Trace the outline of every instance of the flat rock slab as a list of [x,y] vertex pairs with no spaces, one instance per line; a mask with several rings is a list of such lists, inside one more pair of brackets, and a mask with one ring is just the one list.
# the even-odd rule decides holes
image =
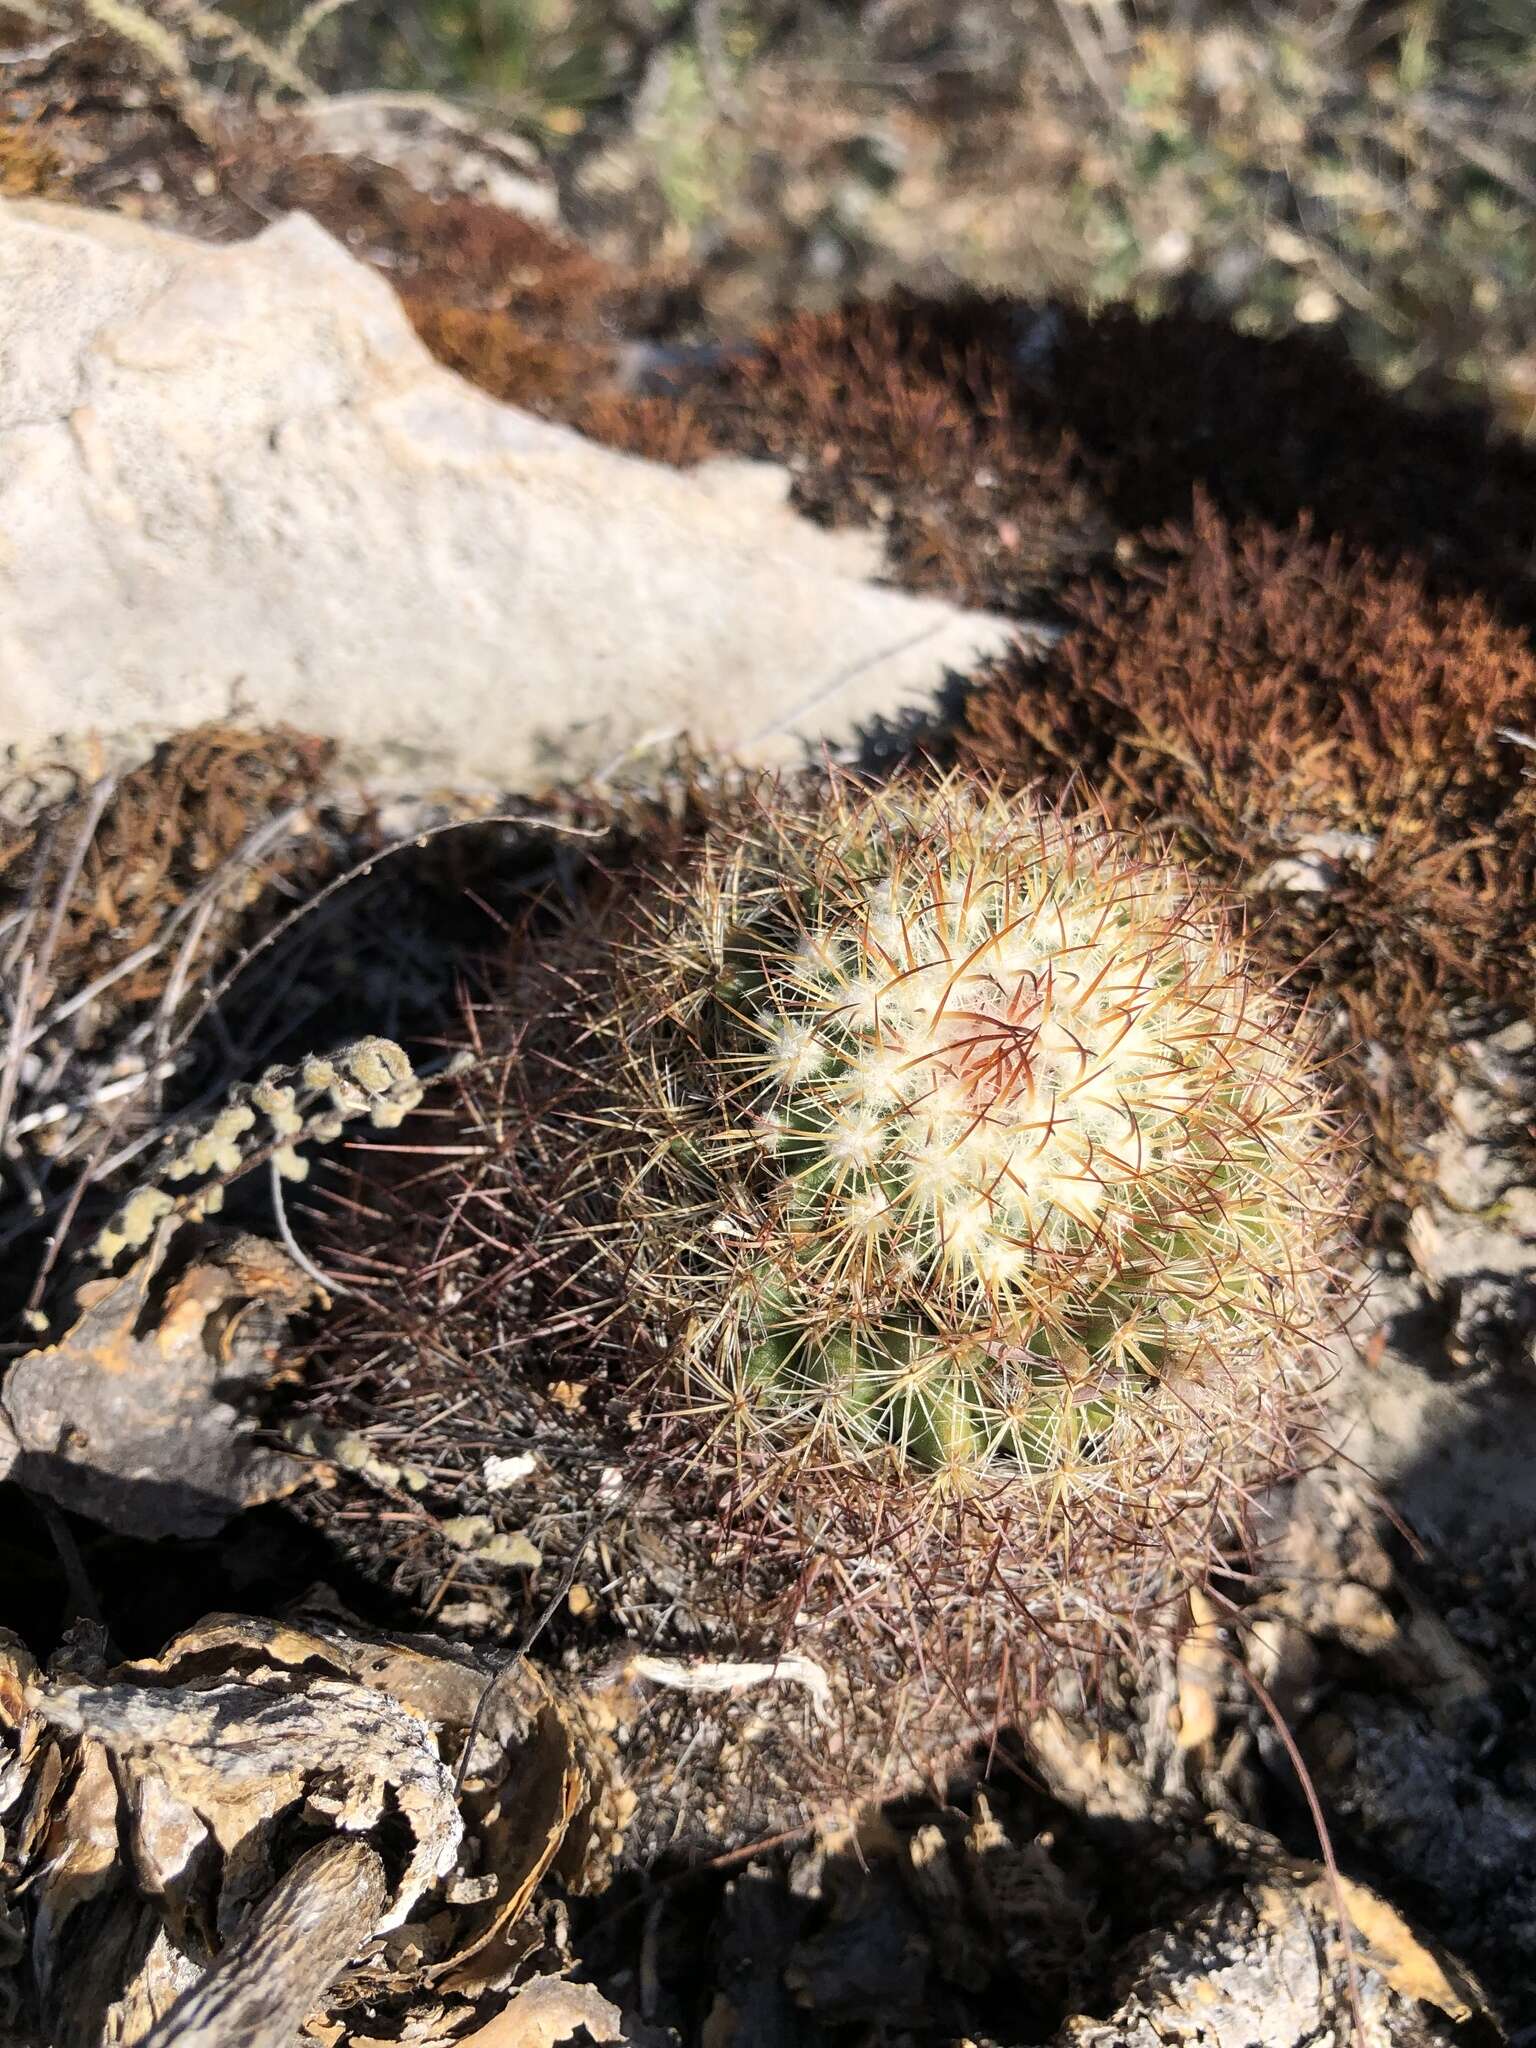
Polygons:
[[520,786],[601,772],[631,751],[680,737],[750,762],[779,763],[927,706],[948,675],[966,672],[1018,630],[1009,622],[874,585],[871,536],[823,533],[787,510],[782,473],[733,462],[681,473],[617,454],[481,394],[429,358],[389,288],[302,215],[287,216],[246,244],[207,247],[119,217],[34,202],[0,203],[0,737],[21,757],[62,738],[163,732],[215,716],[283,722],[342,739],[354,763],[388,775]]

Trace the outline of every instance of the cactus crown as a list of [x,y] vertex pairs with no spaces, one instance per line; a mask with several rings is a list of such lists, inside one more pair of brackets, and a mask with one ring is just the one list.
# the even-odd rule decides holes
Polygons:
[[1251,1436],[1263,1389],[1286,1378],[1318,1290],[1329,1154],[1295,1023],[1249,981],[1238,949],[1180,871],[1140,854],[1100,826],[953,783],[835,794],[830,807],[802,811],[773,791],[672,887],[626,948],[615,976],[613,1097],[629,1166],[619,1201],[633,1236],[632,1282],[680,1342],[681,1405],[714,1443],[781,1480],[789,1469],[881,1478],[951,1501],[1014,1482],[1070,1493],[1099,1485],[1158,1439]]

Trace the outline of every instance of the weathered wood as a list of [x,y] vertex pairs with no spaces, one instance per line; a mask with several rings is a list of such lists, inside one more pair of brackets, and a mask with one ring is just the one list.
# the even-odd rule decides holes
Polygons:
[[239,1934],[226,1946],[202,1981],[182,1996],[149,2035],[144,2048],[291,2048],[302,2020],[321,2003],[335,1976],[372,1934],[383,1911],[386,1894],[385,1869],[376,1851],[355,1837],[336,1836],[307,1852],[254,1910]]

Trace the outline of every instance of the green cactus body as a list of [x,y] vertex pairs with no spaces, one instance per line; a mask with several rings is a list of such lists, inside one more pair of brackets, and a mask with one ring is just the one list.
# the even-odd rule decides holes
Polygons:
[[[625,1203],[640,1246],[635,1270],[663,1306],[709,1332],[682,1360],[702,1411],[715,1401],[741,1441],[934,1485],[950,1497],[1004,1480],[1105,1470],[1194,1386],[1264,1374],[1280,1339],[1309,1316],[1328,1150],[1292,1020],[1253,987],[1232,944],[1182,873],[1150,860],[1096,826],[952,785],[843,797],[805,815],[774,798],[703,858],[636,943],[619,976],[636,993],[617,1012],[620,1094],[638,1129],[664,1129],[630,1179]],[[698,1315],[698,1300],[726,1278],[727,1314]]]

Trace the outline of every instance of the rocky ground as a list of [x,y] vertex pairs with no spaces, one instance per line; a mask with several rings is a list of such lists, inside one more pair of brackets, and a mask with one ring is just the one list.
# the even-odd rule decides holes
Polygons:
[[[594,252],[550,224],[559,196],[513,141],[417,107],[353,132],[327,108],[259,116],[111,33],[32,28],[4,83],[5,189],[72,208],[0,219],[0,258],[49,294],[7,309],[8,718],[33,741],[6,795],[0,914],[9,1029],[0,1093],[5,1172],[4,1663],[0,1665],[0,2020],[21,2040],[243,2039],[240,1971],[215,1972],[213,2033],[156,2033],[208,1954],[309,1855],[359,1854],[326,1878],[340,1918],[274,2039],[559,2042],[1034,2044],[1536,2041],[1536,1782],[1531,1778],[1536,1045],[1529,907],[1536,838],[1536,547],[1530,454],[1479,416],[1406,411],[1315,342],[1234,338],[1223,323],[969,299],[791,319],[743,344],[697,265]],[[579,891],[631,832],[685,826],[700,774],[684,733],[789,759],[810,736],[878,766],[918,744],[1012,781],[1088,779],[1121,822],[1171,835],[1242,903],[1257,947],[1330,1021],[1339,1101],[1360,1145],[1349,1315],[1311,1468],[1262,1506],[1254,1553],[1192,1610],[1177,1651],[1040,1700],[984,1759],[829,1831],[710,1832],[709,1807],[745,1755],[815,1726],[815,1691],[781,1671],[696,1695],[624,1635],[667,1579],[654,1528],[564,1524],[494,1378],[345,1352],[346,1200],[385,1203],[399,1119],[430,1143],[453,1124],[450,1061],[505,925],[534,890]],[[208,677],[226,602],[286,519],[308,575],[243,616],[236,669]],[[564,679],[596,646],[628,691],[615,724]],[[38,698],[117,672],[56,748]],[[172,1241],[139,1187],[189,1189],[197,1212]],[[486,695],[471,727],[440,718],[470,677]],[[313,1167],[284,1197],[271,1159],[294,1150]],[[293,1097],[237,1093],[278,1062]]]

